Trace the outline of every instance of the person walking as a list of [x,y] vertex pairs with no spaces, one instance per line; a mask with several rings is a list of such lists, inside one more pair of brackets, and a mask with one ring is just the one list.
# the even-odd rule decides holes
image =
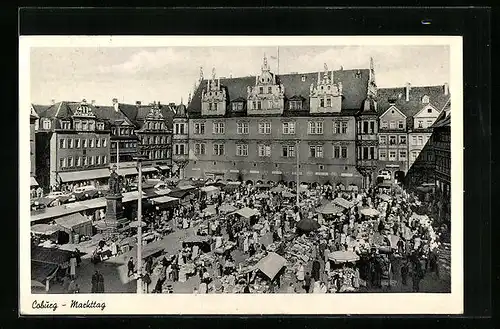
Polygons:
[[76,266],[77,262],[74,252],[71,256],[69,261],[70,265],[70,278],[74,280],[76,277]]
[[145,272],[150,275],[152,273],[153,265],[153,258],[151,257],[149,257],[146,262],[145,267]]
[[76,267],[79,267],[81,263],[81,254],[78,248],[75,248],[75,253],[76,263]]

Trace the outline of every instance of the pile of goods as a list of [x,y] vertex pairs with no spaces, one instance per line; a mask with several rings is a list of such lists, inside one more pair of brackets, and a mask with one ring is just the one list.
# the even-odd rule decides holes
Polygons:
[[[354,283],[356,275],[355,271],[352,268],[346,267],[334,270],[329,273],[330,289],[335,289],[336,292],[348,292],[355,291],[357,288],[354,287]],[[341,290],[337,291],[337,286],[335,282],[335,278],[339,279],[340,285],[340,289]]]

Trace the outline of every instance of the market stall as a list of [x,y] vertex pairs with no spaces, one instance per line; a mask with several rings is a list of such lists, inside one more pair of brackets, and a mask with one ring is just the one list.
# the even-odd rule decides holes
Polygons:
[[204,186],[200,188],[200,191],[205,194],[208,199],[218,196],[220,194],[220,190],[218,187],[211,185],[207,186]]
[[261,213],[255,209],[253,209],[248,207],[244,207],[229,214],[232,215],[237,215],[248,220],[249,221],[249,225],[254,225],[256,222],[255,217]]
[[184,248],[188,248],[192,247],[196,244],[200,249],[201,251],[206,252],[210,252],[211,248],[211,241],[210,237],[206,236],[193,235],[193,236],[186,237],[182,242],[182,247]]
[[225,203],[220,206],[219,209],[220,212],[225,214],[233,212],[237,210],[237,208],[230,204]]
[[306,234],[310,232],[314,231],[320,228],[321,225],[315,220],[314,220],[310,218],[304,218],[297,222],[296,226],[299,233],[304,233]]
[[69,235],[68,242],[71,244],[75,244],[79,243],[81,237],[92,237],[92,221],[79,213],[75,213],[59,218],[55,219],[55,223],[60,227],[61,230]]

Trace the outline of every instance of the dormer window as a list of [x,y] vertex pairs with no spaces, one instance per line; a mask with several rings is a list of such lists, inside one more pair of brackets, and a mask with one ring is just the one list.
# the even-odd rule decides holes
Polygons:
[[42,121],[42,125],[43,129],[51,129],[51,123],[49,119],[46,119]]
[[422,103],[425,104],[429,104],[430,100],[429,96],[425,95],[422,97]]
[[69,121],[61,121],[61,128],[63,129],[67,129],[65,130],[71,129],[71,125]]
[[303,75],[301,78],[301,81],[304,82],[306,81],[306,76]]
[[302,101],[298,100],[294,100],[289,102],[289,109],[292,110],[302,110]]
[[428,108],[427,111],[427,113],[432,113],[432,109],[430,108]]
[[268,93],[271,94],[272,92],[272,87],[268,87]]
[[241,102],[236,102],[232,104],[232,110],[235,111],[239,111],[243,110],[243,103]]
[[104,130],[104,123],[100,122],[98,122],[97,125],[97,129],[100,130]]
[[264,88],[262,87],[259,88],[259,93],[262,94],[264,93]]

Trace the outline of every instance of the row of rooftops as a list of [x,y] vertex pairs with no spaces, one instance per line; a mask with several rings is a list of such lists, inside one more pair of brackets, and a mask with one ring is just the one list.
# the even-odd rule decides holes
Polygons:
[[[276,77],[276,81],[284,86],[285,92],[284,96],[285,102],[282,116],[287,117],[316,116],[351,116],[368,111],[380,117],[389,107],[394,106],[406,116],[410,126],[413,116],[429,104],[439,111],[449,102],[450,96],[447,84],[436,86],[417,86],[413,87],[408,84],[404,87],[390,88],[378,88],[374,97],[369,94],[369,84],[371,80],[370,70],[366,69],[331,71],[329,77],[333,77],[333,83],[341,82],[343,87],[341,112],[329,114],[311,114],[309,105],[311,84],[317,85],[318,72],[308,73],[282,74]],[[112,99],[112,106],[103,106],[97,105],[93,102],[87,104],[95,115],[97,120],[107,121],[113,124],[118,124],[122,121],[130,122],[139,128],[143,126],[147,115],[154,109],[158,109],[167,123],[168,128],[172,128],[174,118],[201,118],[202,93],[210,80],[201,80],[189,101],[187,107],[183,104],[177,105],[173,103],[166,105],[155,102],[148,105],[119,103],[117,99]],[[226,90],[227,99],[225,114],[218,117],[246,117],[247,87],[256,85],[256,76],[248,76],[233,78],[218,78],[220,86]],[[62,119],[71,117],[82,102],[63,101],[49,105],[32,105],[36,113],[40,118],[58,118]],[[302,110],[290,110],[288,104],[289,100],[303,100]],[[235,102],[243,102],[243,110],[233,110],[231,105]],[[422,102],[427,96],[429,103]]]

